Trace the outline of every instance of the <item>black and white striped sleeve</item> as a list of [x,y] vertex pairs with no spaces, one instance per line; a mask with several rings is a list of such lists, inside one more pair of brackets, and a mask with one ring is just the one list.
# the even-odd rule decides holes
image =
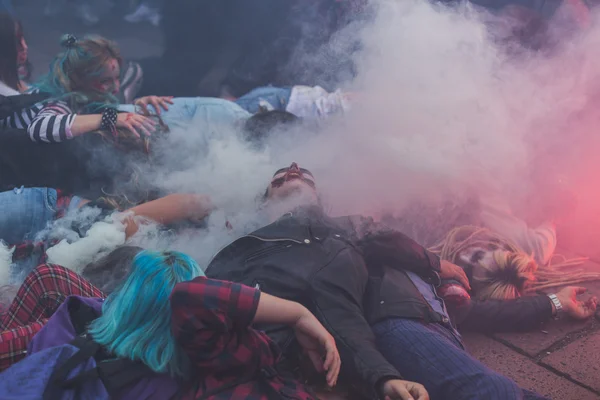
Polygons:
[[53,102],[44,106],[32,121],[28,128],[28,132],[31,139],[35,142],[56,143],[64,141],[73,138],[71,128],[76,116],[65,102]]

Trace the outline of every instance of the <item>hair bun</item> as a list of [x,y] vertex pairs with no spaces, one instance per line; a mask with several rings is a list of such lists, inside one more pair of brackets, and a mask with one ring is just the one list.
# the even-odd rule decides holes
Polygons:
[[61,37],[60,43],[61,45],[62,46],[68,49],[72,48],[76,45],[78,40],[77,39],[75,35],[71,34],[66,34]]

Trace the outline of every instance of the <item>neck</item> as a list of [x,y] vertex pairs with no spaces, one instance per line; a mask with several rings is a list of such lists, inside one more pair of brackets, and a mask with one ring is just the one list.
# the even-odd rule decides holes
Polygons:
[[313,195],[297,195],[289,198],[278,200],[269,200],[265,205],[265,209],[271,221],[275,221],[283,215],[301,207],[319,206],[318,199]]

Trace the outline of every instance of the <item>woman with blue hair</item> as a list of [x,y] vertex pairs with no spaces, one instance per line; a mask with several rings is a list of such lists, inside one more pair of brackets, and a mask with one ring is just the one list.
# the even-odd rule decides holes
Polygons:
[[118,48],[115,43],[102,37],[93,35],[79,39],[69,33],[61,38],[63,51],[57,55],[51,64],[49,73],[33,86],[35,90],[49,95],[49,99],[35,105],[26,110],[19,110],[1,122],[6,127],[27,129],[30,137],[34,142],[51,143],[62,142],[92,132],[101,130],[111,133],[115,136],[122,134],[137,138],[150,136],[159,128],[154,120],[145,116],[151,112],[164,118],[167,125],[181,126],[201,122],[194,118],[201,118],[217,123],[229,123],[250,118],[250,114],[234,103],[226,100],[194,98],[173,100],[170,96],[148,96],[137,99],[130,105],[121,105],[118,97],[121,87],[120,79],[123,62]]
[[[302,399],[317,399],[294,378],[262,374],[265,369],[274,367],[279,358],[278,350],[265,334],[251,328],[252,323],[279,323],[293,326],[300,342],[320,371],[326,372],[329,386],[335,385],[340,366],[339,356],[333,339],[311,313],[298,304],[264,294],[255,289],[240,284],[208,279],[194,260],[182,253],[141,251],[133,259],[128,277],[105,299],[69,296],[29,344],[28,357],[0,374],[0,397],[71,399],[94,395],[94,399],[128,399],[211,398],[216,399],[229,392],[237,399],[266,398],[273,391],[298,394]],[[27,385],[18,384],[25,375],[32,384]]]

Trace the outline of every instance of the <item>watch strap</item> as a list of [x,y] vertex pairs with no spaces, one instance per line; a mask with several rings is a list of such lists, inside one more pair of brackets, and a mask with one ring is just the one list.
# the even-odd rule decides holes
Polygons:
[[554,305],[556,309],[557,314],[561,312],[563,309],[563,308],[562,304],[558,298],[555,294],[550,294],[548,296]]

